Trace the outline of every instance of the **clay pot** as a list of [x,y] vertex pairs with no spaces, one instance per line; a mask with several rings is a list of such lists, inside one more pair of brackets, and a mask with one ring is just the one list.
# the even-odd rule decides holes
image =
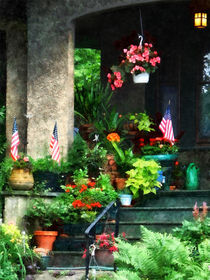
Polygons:
[[32,172],[28,169],[13,169],[11,175],[9,179],[9,183],[12,188],[16,190],[28,190],[32,189],[34,184],[34,180]]
[[114,263],[114,257],[112,252],[107,249],[97,249],[95,252],[95,256],[97,264],[103,266],[112,266]]
[[84,124],[79,127],[79,132],[81,136],[85,141],[89,141],[89,137],[90,133],[92,133],[94,131],[94,127],[93,124]]
[[117,178],[119,176],[119,172],[115,171],[110,171],[112,172],[107,172],[107,175],[108,173],[110,177],[110,181],[113,186],[115,183],[116,176]]
[[117,190],[123,190],[125,187],[126,178],[115,178],[115,182]]
[[48,251],[52,251],[54,241],[56,240],[56,235],[57,237],[58,233],[57,231],[35,231],[34,234],[36,243],[38,248],[42,248]]

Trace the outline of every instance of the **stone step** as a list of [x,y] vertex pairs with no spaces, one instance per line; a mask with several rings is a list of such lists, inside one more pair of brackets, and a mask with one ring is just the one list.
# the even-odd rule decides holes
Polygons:
[[179,207],[177,206],[193,207],[196,201],[198,205],[198,206],[202,206],[203,201],[207,202],[207,205],[210,205],[210,190],[200,190],[190,191],[179,190],[175,191],[158,191],[156,195],[148,195],[144,196],[142,201],[138,201],[140,206],[149,207]]
[[[192,215],[193,208],[191,207],[135,207],[129,208],[121,207],[120,210],[120,221],[128,221],[131,223],[136,221],[137,222],[145,221],[154,222],[172,222],[179,223],[183,221],[184,220],[193,220],[193,213]],[[201,207],[199,211],[202,211]],[[207,208],[210,210],[210,207]]]
[[85,259],[82,258],[83,252],[80,247],[80,250],[78,251],[52,251],[48,267],[85,267]]
[[[140,226],[142,225],[149,229],[149,230],[161,232],[163,233],[164,232],[170,233],[174,227],[181,226],[181,222],[154,222],[146,221],[142,221],[140,222],[120,222],[119,227],[119,233],[126,233],[127,238],[139,239],[140,237]],[[109,231],[113,231],[115,229],[110,225]]]

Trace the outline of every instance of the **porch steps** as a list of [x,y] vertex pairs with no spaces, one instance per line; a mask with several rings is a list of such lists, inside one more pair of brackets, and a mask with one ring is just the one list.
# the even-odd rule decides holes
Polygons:
[[[153,231],[164,232],[170,233],[174,227],[180,226],[184,220],[192,220],[193,218],[192,212],[194,204],[197,202],[198,207],[201,207],[204,200],[210,207],[210,190],[203,190],[189,191],[180,190],[176,191],[160,191],[155,195],[149,195],[144,197],[144,200],[138,201],[136,203],[133,207],[121,207],[120,210],[119,229],[120,233],[125,232],[128,241],[133,242],[140,240],[140,226],[142,225]],[[70,267],[85,266],[85,262],[82,258],[82,252],[81,247],[85,245],[84,236],[80,236],[74,237],[77,242],[76,249],[74,245],[74,250],[69,251],[65,250],[61,251],[54,251],[50,263],[50,267]],[[110,232],[114,231],[114,223],[112,222],[106,224],[106,231]],[[70,238],[66,246],[64,243],[64,248],[71,248],[72,244],[73,238]]]

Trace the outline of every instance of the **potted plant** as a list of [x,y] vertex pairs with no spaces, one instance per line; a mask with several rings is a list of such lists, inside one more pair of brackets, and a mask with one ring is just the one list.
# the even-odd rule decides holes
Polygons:
[[178,155],[178,147],[176,144],[172,145],[172,144],[162,137],[157,137],[155,138],[150,138],[150,144],[142,146],[141,149],[141,153],[144,159],[152,159],[158,161],[161,165],[163,173],[166,178],[165,183],[167,188],[169,187],[171,179],[171,174],[173,170],[174,164],[177,159]]
[[33,232],[36,242],[38,250],[38,252],[40,248],[44,249],[46,254],[47,254],[52,250],[53,244],[58,234],[58,232],[54,230],[51,230],[53,223],[58,219],[58,215],[59,205],[53,202],[53,200],[49,201],[39,198],[35,199],[32,199],[28,205],[25,215],[25,221],[29,228],[29,231],[33,231]]
[[157,67],[160,62],[160,58],[158,55],[157,51],[153,49],[153,44],[144,43],[143,46],[141,43],[139,46],[135,45],[131,45],[127,48],[123,50],[122,59],[119,66],[111,66],[112,73],[108,73],[107,77],[113,91],[114,89],[122,87],[123,81],[126,73],[129,73],[133,75],[133,79],[135,83],[137,82],[144,83],[148,83],[149,79],[149,73],[154,73]]
[[116,186],[118,190],[122,190],[125,186],[126,177],[126,171],[128,171],[132,165],[135,159],[135,155],[133,153],[131,148],[123,151],[123,149],[121,149],[119,145],[121,140],[119,134],[118,134],[114,132],[107,135],[107,139],[111,144],[114,149],[115,152],[114,157],[117,164],[117,169],[119,173],[119,177],[116,177],[115,180]]
[[157,162],[153,160],[138,159],[132,164],[133,168],[125,173],[129,174],[128,175],[128,179],[126,181],[126,187],[130,187],[129,188],[132,193],[134,198],[135,198],[139,197],[139,193],[140,189],[142,191],[144,195],[152,192],[156,194],[156,188],[160,188],[161,187],[161,183],[157,180],[159,175],[157,171],[160,171],[161,167]]
[[95,130],[94,126],[94,122],[95,122],[100,119],[100,117],[104,111],[104,108],[108,108],[109,107],[109,103],[112,95],[109,90],[108,87],[104,88],[103,88],[101,84],[97,84],[99,85],[92,85],[90,89],[86,89],[89,87],[85,87],[81,90],[75,93],[75,108],[76,122],[79,128],[79,132],[85,141],[89,142],[89,135]]
[[19,158],[15,161],[13,161],[11,174],[9,178],[8,177],[9,184],[13,189],[18,190],[28,190],[32,189],[34,184],[34,180],[32,172],[32,164],[29,159],[29,157],[25,156],[22,154],[21,154],[17,157]]
[[101,174],[94,180],[88,179],[87,174],[87,170],[85,171],[80,170],[80,171],[74,173],[74,184],[69,184],[61,187],[66,191],[54,199],[60,207],[57,212],[57,215],[61,221],[65,224],[64,229],[65,233],[72,235],[82,234],[89,225],[96,217],[103,207],[107,206],[111,201],[116,200],[118,195],[112,186],[110,182],[110,177],[106,174]]
[[[95,250],[95,254],[96,260],[98,265],[107,266],[112,266],[114,263],[114,259],[113,252],[119,251],[118,250],[117,243],[115,239],[114,232],[110,233],[109,234],[104,232],[105,233],[99,234],[101,235],[96,235],[96,239],[94,245],[92,246],[92,250]],[[118,238],[123,239],[121,240],[126,240],[125,233],[123,232]],[[86,258],[86,249],[83,254],[83,258]]]
[[31,159],[33,166],[33,172],[35,183],[45,183],[45,188],[46,190],[50,190],[55,192],[59,192],[63,190],[60,187],[61,184],[65,184],[66,177],[69,170],[69,163],[66,161],[61,161],[60,164],[59,164],[49,156],[44,156],[46,157],[36,159],[36,160]]

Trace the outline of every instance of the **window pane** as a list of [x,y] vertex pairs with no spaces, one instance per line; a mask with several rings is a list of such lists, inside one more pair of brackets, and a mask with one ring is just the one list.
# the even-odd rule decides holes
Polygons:
[[200,136],[203,137],[210,137],[210,84],[206,84],[201,87],[200,104]]
[[209,53],[205,55],[204,54],[203,61],[203,81],[210,81],[210,53]]

